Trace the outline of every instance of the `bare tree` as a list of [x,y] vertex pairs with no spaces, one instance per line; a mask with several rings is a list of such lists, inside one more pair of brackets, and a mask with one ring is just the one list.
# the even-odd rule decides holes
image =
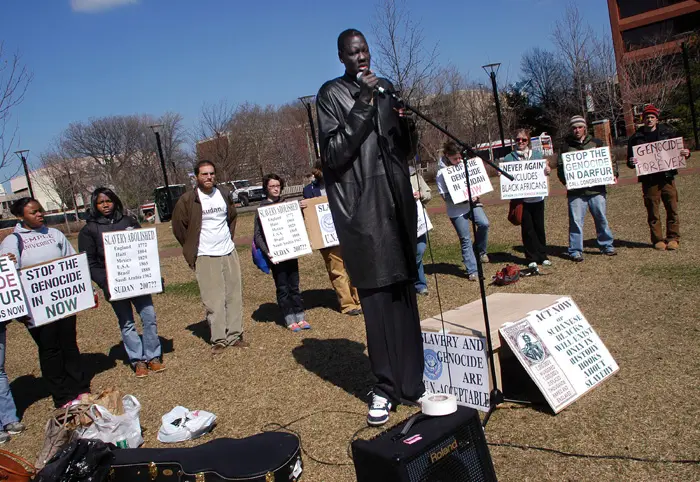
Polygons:
[[186,135],[185,129],[183,125],[183,118],[179,113],[167,112],[157,120],[157,124],[162,124],[162,145],[165,159],[168,169],[172,169],[173,181],[183,183],[187,181],[188,177],[187,173],[192,160],[190,156],[186,153],[184,148]]
[[216,164],[223,180],[233,180],[237,178],[237,171],[233,155],[234,148],[231,136],[231,125],[235,110],[227,101],[222,100],[214,104],[203,104],[199,120],[192,133],[192,139],[196,146],[196,157],[200,160],[205,159],[210,160]]
[[32,75],[27,68],[21,61],[19,54],[15,54],[8,58],[4,49],[4,43],[0,42],[0,170],[7,165],[15,145],[18,130],[16,126],[13,128],[9,126],[13,111],[23,100],[29,84],[32,79]]

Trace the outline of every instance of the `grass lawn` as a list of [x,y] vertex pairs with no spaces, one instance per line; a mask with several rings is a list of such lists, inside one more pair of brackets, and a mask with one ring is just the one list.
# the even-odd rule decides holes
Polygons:
[[[215,412],[219,426],[199,443],[215,437],[246,437],[279,423],[302,435],[306,481],[353,481],[354,471],[347,447],[353,436],[371,437],[381,430],[365,428],[365,396],[372,384],[362,317],[348,317],[335,312],[336,302],[319,253],[300,258],[301,284],[312,330],[294,335],[278,325],[273,280],[253,266],[247,245],[239,247],[244,283],[244,326],[251,349],[232,349],[213,359],[206,341],[208,330],[194,275],[180,255],[160,260],[167,291],[154,297],[168,371],[137,380],[124,360],[116,317],[107,303],[79,315],[79,343],[95,392],[111,386],[136,396],[142,404],[141,420],[147,447],[164,446],[156,441],[161,416],[176,405]],[[600,256],[592,242],[586,244],[585,262],[578,265],[563,259],[568,241],[567,207],[563,196],[546,201],[547,234],[554,266],[544,270],[546,276],[528,278],[510,287],[487,287],[488,292],[550,293],[573,296],[620,366],[620,373],[554,417],[547,409],[504,405],[491,419],[486,431],[488,442],[547,448],[582,454],[674,460],[700,460],[700,389],[700,353],[698,311],[700,304],[700,225],[695,211],[700,202],[700,174],[678,177],[683,240],[679,252],[657,252],[651,249],[639,185],[610,188],[608,212],[619,253],[617,257]],[[540,480],[700,480],[699,464],[665,463],[563,456],[553,452],[496,445],[490,448],[498,478],[505,481]],[[29,430],[2,447],[34,460],[43,439],[43,428],[52,408],[39,368],[35,346],[24,327],[14,322],[8,328],[6,368],[19,409]],[[423,319],[439,313],[434,276],[438,277],[443,307],[449,310],[478,298],[478,284],[466,280],[454,228],[444,214],[433,214],[432,251],[425,256],[431,294],[419,301]],[[503,264],[523,259],[519,230],[506,221],[507,205],[486,206],[491,225],[488,248],[494,264],[484,266],[489,279]],[[168,224],[157,227],[161,249],[176,246]],[[252,236],[252,213],[239,217],[237,236]],[[391,422],[399,422],[414,410],[401,406]],[[592,218],[586,218],[586,239],[594,238]],[[437,198],[429,206],[441,204]]]

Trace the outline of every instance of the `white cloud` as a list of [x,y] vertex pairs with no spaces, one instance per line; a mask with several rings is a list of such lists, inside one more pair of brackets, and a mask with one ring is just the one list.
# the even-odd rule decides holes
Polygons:
[[138,3],[138,0],[71,0],[71,6],[74,12],[90,13],[102,11],[121,6]]

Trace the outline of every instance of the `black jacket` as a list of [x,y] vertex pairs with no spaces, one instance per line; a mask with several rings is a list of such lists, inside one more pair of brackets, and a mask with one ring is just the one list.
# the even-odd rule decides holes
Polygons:
[[[634,157],[633,148],[634,146],[651,142],[647,140],[645,136],[644,127],[640,127],[628,140],[627,159],[627,166],[632,169],[636,166],[629,161]],[[673,180],[678,173],[677,170],[666,171],[649,174],[637,177],[639,182],[656,182],[666,180]],[[672,127],[665,124],[658,124],[656,130],[658,133],[658,140],[666,140],[678,137],[678,135]]]
[[[416,142],[415,127],[413,123],[399,117],[394,109],[399,107],[394,99],[385,94],[376,94],[374,106],[358,100],[359,87],[352,77],[346,74],[324,84],[316,97],[323,173],[329,202],[340,244],[341,253],[353,284],[359,288],[370,289],[415,279],[417,274],[415,260],[417,220],[416,207],[410,182],[407,159],[414,155]],[[390,92],[394,87],[385,79],[380,79],[380,85]]]

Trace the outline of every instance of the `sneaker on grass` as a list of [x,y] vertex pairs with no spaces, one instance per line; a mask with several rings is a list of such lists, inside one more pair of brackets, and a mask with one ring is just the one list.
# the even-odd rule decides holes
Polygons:
[[11,438],[10,434],[6,433],[8,432],[0,431],[0,444],[3,444],[9,441]]
[[368,425],[373,426],[379,426],[384,424],[388,421],[390,412],[392,405],[388,399],[375,393],[371,392],[372,398],[369,404],[369,408],[367,418]]
[[26,430],[26,426],[23,423],[19,422],[13,422],[4,426],[4,431],[12,435],[20,434]]
[[536,262],[532,262],[528,264],[528,268],[537,268],[537,264]]
[[551,260],[547,259],[545,259],[542,263],[543,266],[548,266],[546,267],[552,266],[552,264]]

